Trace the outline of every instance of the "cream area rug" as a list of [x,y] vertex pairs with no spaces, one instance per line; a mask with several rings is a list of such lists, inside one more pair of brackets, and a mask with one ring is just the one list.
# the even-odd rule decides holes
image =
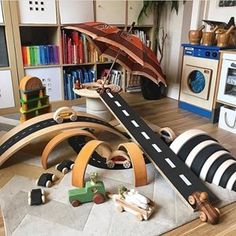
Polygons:
[[[138,221],[135,216],[127,212],[120,213],[116,209],[112,200],[108,200],[99,206],[93,203],[87,203],[75,208],[71,206],[68,200],[68,190],[74,188],[71,184],[71,171],[67,174],[56,184],[49,188],[45,188],[47,202],[43,205],[37,206],[28,206],[28,191],[36,188],[35,179],[32,179],[18,175],[13,176],[0,190],[0,205],[4,221],[6,235],[21,236],[59,236],[68,235],[72,236],[76,235],[116,236],[120,235],[151,236],[158,235],[171,230],[192,220],[198,217],[198,213],[194,213],[185,204],[155,169],[152,164],[147,164],[148,181],[148,185],[137,188],[140,192],[153,200],[156,204],[156,209],[154,213],[148,221]],[[88,181],[88,174],[95,171],[98,172],[100,179],[103,180],[107,191],[112,192],[117,192],[117,187],[122,184],[129,188],[133,188],[133,173],[132,169],[124,170],[113,170],[101,169],[88,165],[86,177]],[[31,167],[41,167],[40,160],[40,153],[36,154],[32,152],[32,148],[28,147],[23,150],[16,153],[13,158],[16,163],[22,163]],[[220,207],[236,201],[236,193],[211,184],[206,185],[222,200],[215,206]],[[66,142],[56,148],[50,156],[50,160],[54,160],[60,157],[65,159],[77,156],[69,149]],[[40,144],[35,143],[34,146],[40,149]]]

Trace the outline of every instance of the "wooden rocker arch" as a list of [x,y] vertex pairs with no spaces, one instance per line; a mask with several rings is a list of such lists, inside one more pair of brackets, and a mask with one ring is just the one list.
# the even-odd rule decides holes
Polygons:
[[93,134],[88,131],[80,129],[71,129],[64,131],[57,135],[49,141],[43,151],[41,158],[41,163],[43,167],[46,171],[47,167],[48,169],[47,164],[48,158],[50,154],[58,144],[71,137],[81,135],[79,136],[84,136],[89,137],[92,139],[98,139]]
[[[72,185],[80,188],[84,187],[84,177],[87,165],[89,160],[94,152],[98,147],[98,146],[102,145],[107,148],[111,151],[109,144],[103,141],[95,140],[91,140],[82,148],[75,161],[75,163],[72,172]],[[135,187],[142,186],[147,184],[147,179],[146,166],[144,160],[142,151],[140,149],[137,144],[133,143],[125,143],[119,145],[119,148],[124,149],[128,154],[131,160],[133,166],[134,172],[134,183]]]

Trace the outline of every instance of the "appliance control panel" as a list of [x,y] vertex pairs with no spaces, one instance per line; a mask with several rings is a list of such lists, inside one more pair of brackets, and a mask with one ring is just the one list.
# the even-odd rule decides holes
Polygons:
[[210,59],[219,60],[219,50],[210,48],[211,47],[205,48],[199,47],[199,48],[195,46],[187,46],[185,47],[184,48],[184,55],[187,55],[197,57],[205,58]]

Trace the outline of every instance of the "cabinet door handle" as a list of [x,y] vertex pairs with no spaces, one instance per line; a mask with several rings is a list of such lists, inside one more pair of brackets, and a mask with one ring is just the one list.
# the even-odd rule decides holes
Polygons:
[[234,129],[236,126],[236,119],[235,117],[234,121],[232,125],[230,124],[229,123],[227,116],[227,112],[225,112],[224,115],[225,124],[230,128]]
[[231,67],[236,67],[236,63],[231,63]]

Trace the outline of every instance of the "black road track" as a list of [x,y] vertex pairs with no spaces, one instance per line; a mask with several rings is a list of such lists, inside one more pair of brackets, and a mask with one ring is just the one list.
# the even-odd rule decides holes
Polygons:
[[[51,119],[44,120],[34,124],[24,129],[12,136],[5,142],[1,145],[0,146],[0,156],[15,144],[19,141],[23,139],[29,135],[42,129],[47,128],[51,126],[58,125],[58,124],[53,118],[49,118]],[[107,122],[97,119],[89,117],[83,116],[77,116],[77,120],[73,122],[87,122],[94,123],[106,126],[118,132],[120,132]],[[67,120],[66,120],[62,122],[65,123],[71,122],[73,121]]]
[[188,198],[193,192],[197,191],[206,192],[209,194],[209,198],[210,202],[216,202],[218,199],[201,181],[176,155],[148,126],[139,116],[136,112],[134,112],[118,93],[105,92],[99,95],[103,101],[121,123],[126,129],[136,142],[140,145],[151,161],[157,169],[171,184],[192,208],[192,206],[188,203]]

